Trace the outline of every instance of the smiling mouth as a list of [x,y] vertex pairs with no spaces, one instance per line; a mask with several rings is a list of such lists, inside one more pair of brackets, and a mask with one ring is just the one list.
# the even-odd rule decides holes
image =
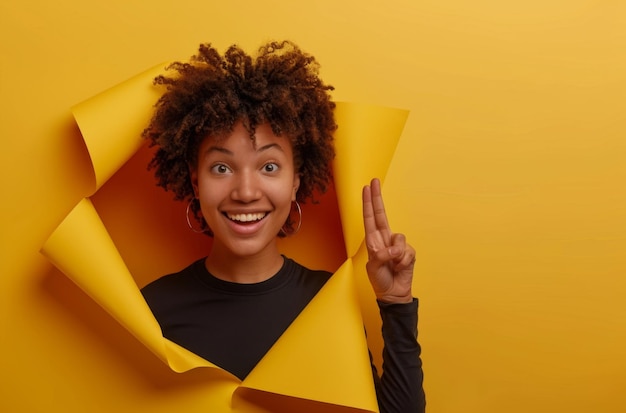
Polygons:
[[263,219],[268,213],[262,212],[257,213],[237,214],[225,214],[231,220],[240,223],[250,223],[259,221]]

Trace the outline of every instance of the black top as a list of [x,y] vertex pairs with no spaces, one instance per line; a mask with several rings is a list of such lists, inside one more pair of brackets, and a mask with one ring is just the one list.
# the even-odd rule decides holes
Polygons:
[[[233,283],[218,279],[208,272],[202,258],[179,272],[159,278],[143,288],[142,292],[162,330],[163,336],[228,371],[243,380],[295,319],[331,276],[328,272],[310,270],[285,257],[283,266],[272,278],[259,283],[247,284]],[[373,364],[372,368],[381,413],[400,412],[424,412],[424,393],[422,389],[422,373],[419,346],[417,342],[417,300],[409,304],[379,304],[383,321],[383,337],[385,344],[383,355],[383,374],[380,380]]]
[[310,271],[286,257],[282,268],[273,277],[260,283],[244,284],[223,281],[210,274],[204,264],[204,259],[195,262],[181,272],[165,276],[151,283],[142,289],[142,293],[159,323],[165,337],[228,371],[243,380],[331,276],[327,271]]

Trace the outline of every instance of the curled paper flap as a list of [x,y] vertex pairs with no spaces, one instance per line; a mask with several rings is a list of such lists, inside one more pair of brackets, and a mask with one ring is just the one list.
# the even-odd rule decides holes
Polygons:
[[85,198],[71,211],[43,245],[42,252],[49,260],[136,337],[162,360],[169,363],[171,368],[176,371],[184,371],[200,366],[215,366],[190,352],[164,340],[159,326],[142,296],[133,278],[90,200]]
[[95,192],[139,149],[143,141],[141,134],[151,118],[155,104],[160,95],[160,91],[152,85],[152,79],[164,72],[165,64],[160,64],[73,107],[72,112],[81,132],[89,153],[95,176]]
[[357,251],[364,237],[360,188],[369,183],[372,178],[376,177],[383,181],[385,177],[406,121],[409,111],[372,105],[347,103],[338,103],[335,113],[339,127],[335,136],[336,157],[333,164],[335,184],[339,209],[346,247],[347,256],[352,257]]
[[[180,372],[199,367],[210,368],[219,379],[207,384],[216,405],[229,405],[233,411],[266,412],[265,406],[276,406],[272,411],[315,412],[323,405],[326,412],[377,411],[376,402],[360,311],[354,284],[355,272],[362,278],[363,271],[355,271],[351,258],[363,240],[360,188],[375,176],[384,178],[407,116],[407,111],[347,103],[338,103],[336,115],[339,131],[336,137],[335,184],[348,259],[294,322],[243,383],[227,372],[163,337],[159,327],[128,269],[89,199],[82,200],[57,228],[41,248],[43,254],[145,345],[174,370]],[[164,65],[159,65],[74,107],[73,111],[88,148],[96,178],[96,191],[141,147],[141,133],[148,123],[159,95],[152,83],[153,78],[162,72]]]
[[375,411],[377,407],[366,341],[354,285],[352,261],[348,259],[309,304],[243,382],[242,386],[273,393],[357,408],[368,411]]

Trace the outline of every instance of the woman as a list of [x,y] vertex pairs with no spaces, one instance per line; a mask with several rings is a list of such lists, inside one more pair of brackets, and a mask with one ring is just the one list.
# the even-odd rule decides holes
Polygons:
[[[280,254],[276,240],[298,230],[302,218],[299,203],[309,200],[316,191],[324,192],[331,178],[330,162],[334,156],[333,134],[336,129],[329,87],[318,76],[317,61],[290,42],[272,43],[263,46],[255,58],[233,45],[222,57],[211,45],[203,45],[189,63],[176,63],[171,66],[178,73],[172,77],[159,76],[155,81],[168,89],[158,102],[155,114],[144,135],[157,150],[151,164],[160,186],[174,192],[176,199],[189,200],[188,209],[198,221],[198,228],[214,238],[208,257],[197,261],[178,273],[165,276],[144,287],[142,292],[160,325],[164,336],[221,367],[243,380],[331,276],[328,272],[311,270]],[[420,348],[416,341],[417,300],[412,297],[411,288],[415,252],[402,235],[391,233],[385,213],[379,181],[375,179],[363,191],[363,213],[368,253],[367,271],[381,310],[385,343],[383,373],[381,379],[372,365],[380,412],[418,412],[424,410]],[[294,207],[299,215],[297,219],[289,218]],[[219,340],[210,335],[219,330]]]

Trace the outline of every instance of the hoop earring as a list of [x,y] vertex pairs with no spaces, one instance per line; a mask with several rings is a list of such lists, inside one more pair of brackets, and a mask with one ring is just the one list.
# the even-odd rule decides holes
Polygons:
[[284,225],[282,228],[281,226],[281,232],[286,236],[292,236],[299,232],[300,229],[302,224],[302,211],[300,206],[298,202],[296,201],[292,201],[295,203],[297,212],[298,212],[299,218],[297,226],[296,226],[295,230],[288,232],[284,229]]
[[189,228],[195,233],[203,233],[207,231],[205,230],[199,230],[193,227],[190,219],[189,214],[193,201],[197,199],[198,198],[192,198],[189,202],[186,208],[186,221]]

